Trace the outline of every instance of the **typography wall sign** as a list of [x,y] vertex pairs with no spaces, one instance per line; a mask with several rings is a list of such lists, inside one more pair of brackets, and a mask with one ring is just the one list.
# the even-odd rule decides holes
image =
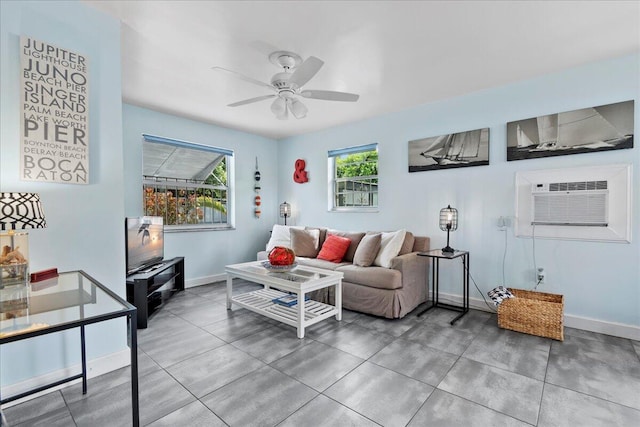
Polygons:
[[87,57],[22,35],[20,40],[21,60],[21,114],[20,176],[22,180],[60,183],[89,184],[89,90]]

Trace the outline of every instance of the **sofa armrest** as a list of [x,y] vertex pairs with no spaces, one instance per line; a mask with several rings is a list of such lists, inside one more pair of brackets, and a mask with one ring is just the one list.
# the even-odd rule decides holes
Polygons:
[[416,251],[406,254],[397,256],[391,260],[391,268],[400,271],[402,274],[402,284],[404,288],[415,290],[420,296],[421,300],[425,300],[428,290],[429,258],[422,256],[418,256]]

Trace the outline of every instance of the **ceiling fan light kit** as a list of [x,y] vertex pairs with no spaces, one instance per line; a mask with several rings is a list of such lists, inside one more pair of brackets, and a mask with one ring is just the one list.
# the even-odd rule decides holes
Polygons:
[[317,73],[325,62],[312,56],[303,61],[299,55],[288,51],[276,51],[269,55],[270,62],[277,66],[282,67],[284,71],[276,73],[271,79],[269,84],[260,81],[236,72],[219,67],[213,67],[213,69],[254,84],[273,90],[277,94],[264,95],[228,104],[230,108],[249,104],[272,98],[276,98],[271,105],[271,112],[279,119],[284,120],[288,118],[288,111],[290,111],[296,119],[301,119],[307,116],[308,108],[296,96],[301,96],[305,98],[331,101],[354,102],[359,99],[359,95],[350,93],[324,90],[300,90]]

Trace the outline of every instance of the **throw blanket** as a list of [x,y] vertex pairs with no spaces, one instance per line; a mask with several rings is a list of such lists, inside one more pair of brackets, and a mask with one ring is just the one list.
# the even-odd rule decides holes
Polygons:
[[499,306],[501,302],[505,299],[512,298],[516,298],[508,289],[503,286],[499,286],[488,292],[488,296],[494,301],[495,306]]

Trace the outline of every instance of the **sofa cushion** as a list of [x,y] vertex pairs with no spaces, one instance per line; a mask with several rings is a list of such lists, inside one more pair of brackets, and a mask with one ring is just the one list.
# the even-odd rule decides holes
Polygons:
[[291,244],[290,229],[293,228],[302,229],[305,227],[299,226],[286,226],[275,224],[272,230],[270,239],[266,246],[266,250],[270,251],[276,246],[283,246],[291,249]]
[[414,236],[411,232],[407,231],[406,232],[406,233],[404,241],[402,246],[398,254],[399,255],[403,255],[412,252],[415,241],[415,237]]
[[350,238],[334,235],[328,235],[319,252],[316,258],[337,263],[341,262],[350,246],[351,242]]
[[326,238],[327,229],[326,228],[316,227],[308,227],[308,226],[304,228],[307,230],[319,230],[319,234],[318,251],[320,247],[321,248]]
[[315,258],[297,257],[296,260],[300,265],[318,268],[329,270],[334,270],[339,267],[347,265],[350,265],[350,263],[344,262],[340,263],[336,263],[328,261]]
[[395,232],[382,233],[381,238],[381,247],[374,261],[374,265],[387,268],[391,268],[391,259],[397,256],[405,240],[406,230],[399,230]]
[[291,248],[297,256],[310,257],[314,258],[317,256],[319,249],[319,239],[320,231],[317,229],[307,230],[309,229],[300,229],[290,228],[291,242]]
[[352,241],[343,259],[347,262],[352,262],[356,251],[357,247],[362,239],[366,234],[363,232],[348,232],[329,229],[331,230],[327,230],[327,237],[331,235],[335,235],[348,238]]
[[371,266],[380,248],[381,240],[381,233],[377,233],[375,234],[367,234],[362,239],[356,250],[353,260],[353,264],[364,267]]
[[344,273],[343,281],[369,287],[392,290],[397,289],[402,287],[402,273],[397,270],[374,266],[368,267],[363,267],[351,264],[338,267],[334,270]]

